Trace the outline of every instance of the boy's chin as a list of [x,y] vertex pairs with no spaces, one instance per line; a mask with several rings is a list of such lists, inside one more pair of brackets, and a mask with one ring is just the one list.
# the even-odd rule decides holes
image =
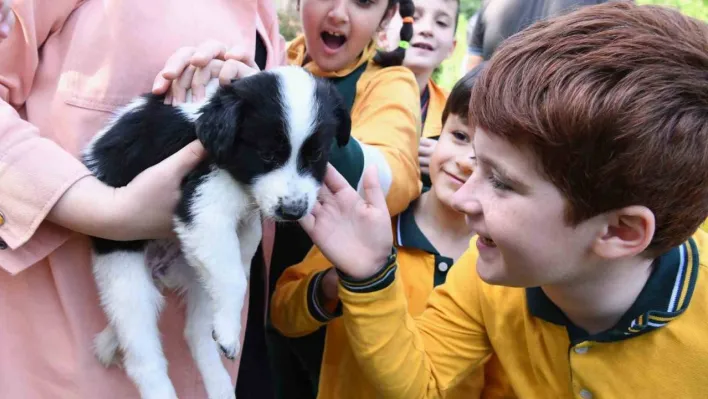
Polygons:
[[519,279],[509,275],[506,267],[502,263],[501,259],[498,259],[494,262],[487,262],[479,257],[476,264],[477,273],[481,280],[490,285],[524,288],[530,286],[522,283]]
[[428,71],[433,71],[436,67],[432,61],[428,58],[424,58],[419,55],[406,54],[404,61],[404,66],[412,71],[416,74],[422,73]]

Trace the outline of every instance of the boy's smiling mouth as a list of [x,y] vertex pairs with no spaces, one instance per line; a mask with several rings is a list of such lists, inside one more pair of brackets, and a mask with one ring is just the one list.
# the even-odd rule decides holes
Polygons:
[[431,44],[420,42],[412,44],[412,47],[421,49],[429,51],[433,51],[434,49]]
[[487,247],[492,248],[496,247],[496,245],[494,241],[491,238],[481,235],[478,234],[478,240],[481,241],[482,244]]
[[341,48],[345,44],[347,39],[345,35],[332,31],[323,31],[320,35],[325,46],[325,48],[331,51],[335,51]]

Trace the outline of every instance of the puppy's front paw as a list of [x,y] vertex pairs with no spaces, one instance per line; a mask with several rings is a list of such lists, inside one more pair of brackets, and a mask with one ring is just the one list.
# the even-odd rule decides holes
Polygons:
[[240,342],[236,339],[224,339],[218,334],[216,330],[212,330],[212,336],[215,341],[226,358],[234,361],[240,350]]
[[101,364],[105,367],[110,367],[119,363],[119,355],[118,357],[119,343],[117,337],[113,328],[109,325],[94,338],[94,353]]

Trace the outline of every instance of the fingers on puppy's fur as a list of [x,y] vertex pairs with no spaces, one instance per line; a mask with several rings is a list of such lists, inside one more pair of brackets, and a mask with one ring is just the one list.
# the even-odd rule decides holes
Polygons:
[[213,40],[209,40],[198,48],[192,56],[190,61],[194,65],[198,67],[205,67],[211,60],[216,59],[223,58],[227,50],[226,45],[220,42]]

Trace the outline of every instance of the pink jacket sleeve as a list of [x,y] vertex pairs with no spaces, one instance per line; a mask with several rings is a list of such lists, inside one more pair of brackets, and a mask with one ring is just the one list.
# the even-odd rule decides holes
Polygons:
[[40,58],[39,50],[46,39],[55,31],[60,29],[68,16],[83,1],[77,0],[19,0],[13,8],[17,21],[9,37],[0,44],[0,211],[3,221],[0,227],[0,239],[10,248],[0,251],[0,267],[14,274],[39,260],[66,240],[71,231],[42,222],[55,203],[72,184],[90,172],[76,159],[54,142],[42,137],[37,128],[26,120],[24,105],[31,89]]

